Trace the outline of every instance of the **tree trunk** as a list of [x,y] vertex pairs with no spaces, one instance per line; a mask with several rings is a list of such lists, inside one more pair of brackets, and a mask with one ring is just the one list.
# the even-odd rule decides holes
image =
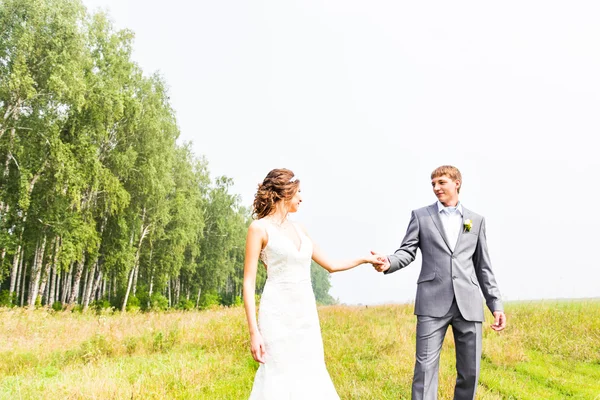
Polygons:
[[147,308],[150,308],[152,300],[151,301],[153,290],[153,273],[150,277],[149,291],[147,304]]
[[59,271],[57,271],[56,263],[54,263],[53,266],[53,277],[51,283],[50,294],[48,302],[50,307],[52,307],[58,297],[57,288],[57,282],[60,282],[60,278]]
[[[48,306],[49,301],[50,285],[46,284],[45,287],[44,294],[42,298],[42,305],[47,306]],[[51,268],[48,273],[49,277],[50,281],[51,279],[51,272],[52,274]]]
[[[90,274],[90,270],[92,267],[93,266],[88,266],[86,269],[84,265],[85,274],[82,280],[83,284],[83,295],[81,301],[82,305],[84,303],[85,299],[85,294],[87,293],[88,283],[88,279]],[[92,274],[92,278],[93,280],[93,276]]]
[[[10,292],[11,296],[16,290],[15,300],[19,297],[19,284],[20,280],[23,261],[23,252],[19,244],[15,253],[13,260],[13,266],[11,274]],[[14,280],[12,279],[14,275]]]
[[153,283],[154,271],[152,263],[153,251],[153,246],[152,241],[150,241],[150,245],[149,264],[148,269],[150,272],[150,280],[149,287],[148,302],[147,306],[150,307],[151,303],[151,298],[153,291]]
[[148,296],[151,297],[153,293],[153,275],[154,277],[153,272],[150,277],[149,290],[149,292]]
[[98,299],[98,295],[97,295],[100,291],[100,285],[103,280],[103,276],[102,272],[98,266],[98,274],[92,289],[90,300],[93,298]]
[[40,280],[41,276],[45,250],[46,244],[46,235],[43,236],[41,247],[38,239],[38,246],[36,246],[36,254],[35,259],[34,266],[32,266],[31,275],[32,281],[30,285],[29,301],[28,303],[29,307],[34,307],[36,303],[37,298],[40,288]]
[[[42,296],[46,301],[46,305],[48,300],[48,296],[47,283],[49,278],[51,278],[50,274],[51,272],[51,267],[55,257],[56,257],[57,245],[57,238],[59,237],[54,237],[50,246],[53,250],[52,257],[48,258],[46,265],[42,274],[42,280],[40,284],[39,292],[43,295]],[[43,300],[41,304],[44,304]]]
[[140,266],[139,260],[135,269],[134,280],[132,289],[134,297],[135,296],[137,291],[137,285],[139,272]]
[[176,305],[179,304],[180,300],[181,284],[181,279],[180,275],[178,275],[175,281],[175,303]]
[[11,272],[10,293],[11,294],[17,290],[17,297],[19,291],[17,282],[19,278],[19,274],[20,270],[19,268],[21,253],[21,245],[19,244],[13,258],[13,267]]
[[103,277],[102,289],[100,298],[104,299],[106,295],[106,291],[107,281],[106,277]]
[[201,289],[202,291],[201,286],[198,291],[196,306],[197,309],[199,306],[200,299],[201,295]]
[[20,306],[23,307],[25,298],[25,291],[27,268],[27,263],[25,262],[23,267],[22,276],[21,296],[20,302]]
[[36,247],[34,253],[34,259],[31,267],[30,274],[31,276],[29,280],[28,292],[27,303],[28,307],[31,303],[32,288],[35,278],[34,279],[36,272],[36,267],[38,262],[39,250],[39,240],[38,238],[36,245]]
[[131,271],[129,275],[128,284],[125,296],[123,302],[122,306],[121,311],[124,312],[126,311],[126,307],[128,300],[129,294],[131,289],[133,278],[135,267],[131,270]]
[[129,295],[131,292],[134,278],[137,267],[138,269],[142,243],[144,239],[148,232],[150,225],[144,226],[143,223],[145,216],[145,208],[144,210],[142,221],[142,225],[140,237],[138,244],[134,261],[134,264],[129,277],[128,284],[122,306],[121,310],[123,313],[126,309],[126,306],[128,301]]
[[168,281],[167,289],[168,291],[168,296],[169,306],[171,309],[172,305],[171,288],[171,278],[169,278]]
[[61,303],[64,305],[67,301],[67,296],[69,292],[71,278],[74,264],[74,262],[69,263],[69,267],[68,271],[65,271],[63,279],[61,294]]
[[[90,268],[89,270],[88,277],[85,287],[83,298],[83,309],[85,310],[87,309],[90,302],[90,298],[92,294],[94,279],[95,274],[98,261],[96,261]],[[99,278],[100,276],[102,274],[99,274]]]
[[79,292],[79,288],[85,262],[85,253],[82,254],[82,259],[78,262],[77,267],[71,287],[71,291],[68,302],[69,307],[72,308],[75,302],[77,301]]
[[58,257],[60,248],[62,243],[62,239],[59,235],[55,237],[56,243],[53,260],[52,261],[52,278],[51,282],[49,295],[48,299],[48,303],[51,308],[54,303],[56,298],[57,298],[56,294],[57,272]]
[[69,297],[71,293],[72,287],[73,278],[75,270],[76,265],[74,261],[73,261],[70,268],[68,277],[67,278],[67,284],[65,288],[65,303],[69,303]]

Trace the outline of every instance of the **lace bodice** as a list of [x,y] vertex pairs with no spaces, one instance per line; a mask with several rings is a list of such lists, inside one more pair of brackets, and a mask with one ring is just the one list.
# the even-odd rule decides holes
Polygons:
[[275,283],[295,283],[305,281],[310,282],[310,267],[313,249],[311,240],[292,222],[294,228],[298,234],[300,241],[299,249],[292,241],[289,237],[284,234],[278,226],[262,218],[260,222],[267,232],[268,238],[267,244],[261,252],[261,259],[267,267],[267,276],[268,282]]

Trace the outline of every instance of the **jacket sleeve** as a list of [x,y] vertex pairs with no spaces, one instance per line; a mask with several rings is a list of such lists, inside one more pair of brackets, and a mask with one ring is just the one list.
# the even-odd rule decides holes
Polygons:
[[499,289],[498,288],[494,274],[492,270],[491,263],[488,251],[486,236],[485,219],[482,218],[477,244],[473,260],[478,281],[487,305],[491,312],[498,311],[503,311],[503,306]]
[[414,261],[419,244],[419,222],[417,217],[415,211],[412,211],[411,218],[404,238],[400,247],[393,254],[388,256],[390,264],[390,268],[383,273],[387,274],[392,273],[405,267],[413,261]]

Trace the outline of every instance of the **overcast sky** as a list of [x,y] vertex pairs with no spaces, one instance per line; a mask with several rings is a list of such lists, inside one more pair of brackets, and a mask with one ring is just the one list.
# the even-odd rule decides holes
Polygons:
[[[464,180],[461,199],[464,206],[486,217],[489,249],[500,290],[506,300],[600,297],[599,169],[600,97],[600,4],[594,1],[517,1],[493,2],[308,0],[228,1],[83,0],[90,10],[106,9],[117,27],[135,31],[134,58],[148,75],[158,70],[167,82],[183,140],[192,141],[196,153],[207,157],[212,176],[227,175],[235,180],[234,189],[250,207],[257,186],[271,168],[290,167],[302,181],[303,203],[294,219],[303,223],[314,240],[333,258],[351,258],[373,250],[391,254],[401,242],[412,210],[435,202],[428,176],[437,165],[453,164],[461,170]],[[421,257],[405,269],[385,277],[366,265],[332,276],[332,294],[346,304],[372,304],[413,301]]]

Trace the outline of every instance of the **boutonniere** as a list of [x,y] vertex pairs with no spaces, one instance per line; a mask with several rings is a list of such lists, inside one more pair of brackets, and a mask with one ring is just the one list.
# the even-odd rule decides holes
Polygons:
[[464,221],[464,231],[466,232],[470,232],[472,228],[472,221],[469,219],[468,219]]

